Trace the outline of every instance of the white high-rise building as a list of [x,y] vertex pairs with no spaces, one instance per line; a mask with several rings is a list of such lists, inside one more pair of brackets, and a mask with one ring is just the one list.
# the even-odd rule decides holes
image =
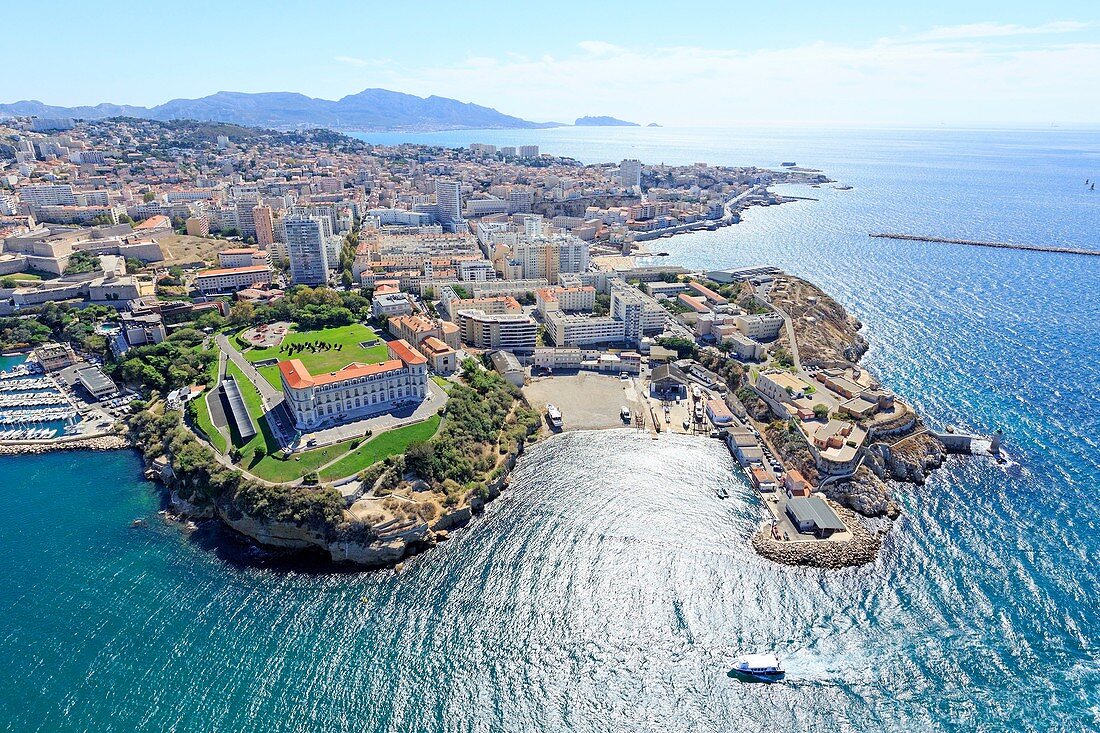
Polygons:
[[628,187],[637,186],[641,186],[641,181],[642,163],[636,159],[624,159],[621,163],[619,168],[620,178],[623,186]]
[[518,147],[518,157],[525,159],[534,159],[539,157],[539,145],[524,145]]
[[295,216],[285,219],[287,257],[289,261],[292,283],[313,286],[327,284],[329,267],[325,243],[320,222],[315,219]]
[[460,183],[455,181],[437,181],[435,185],[436,195],[436,216],[445,231],[452,232],[460,231],[462,220]]

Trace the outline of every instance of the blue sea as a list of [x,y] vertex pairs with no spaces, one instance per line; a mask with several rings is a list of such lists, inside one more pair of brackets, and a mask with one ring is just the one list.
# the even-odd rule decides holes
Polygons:
[[[327,572],[258,552],[210,524],[189,536],[157,520],[160,499],[130,452],[0,458],[0,669],[0,729],[15,731],[737,731],[754,730],[927,731],[1087,731],[1100,729],[1100,338],[1100,258],[871,239],[870,230],[1100,248],[1100,193],[1085,191],[1084,180],[1100,177],[1100,130],[713,130],[569,129],[366,136],[376,142],[539,144],[542,150],[596,163],[635,156],[648,163],[798,164],[820,169],[853,190],[793,187],[786,192],[818,200],[750,210],[737,227],[658,241],[670,261],[697,267],[773,264],[818,283],[862,320],[872,346],[865,364],[936,425],[1005,431],[1013,465],[954,458],[924,486],[898,487],[904,516],[890,527],[880,558],[871,566],[832,572],[775,566],[755,556],[747,544],[762,511],[718,441],[666,436],[655,442],[626,431],[564,435],[537,446],[522,460],[509,491],[448,543],[407,563],[405,572]],[[782,684],[747,684],[726,676],[734,655],[770,649],[784,658],[790,674]]]

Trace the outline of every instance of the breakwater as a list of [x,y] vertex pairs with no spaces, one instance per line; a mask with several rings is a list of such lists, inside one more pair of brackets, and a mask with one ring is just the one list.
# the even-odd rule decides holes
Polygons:
[[1057,253],[1091,256],[1100,256],[1100,250],[1072,247],[1063,247],[1047,245],[1035,245],[989,241],[959,239],[894,233],[869,233],[870,238],[878,238],[911,241],[955,244],[968,246]]

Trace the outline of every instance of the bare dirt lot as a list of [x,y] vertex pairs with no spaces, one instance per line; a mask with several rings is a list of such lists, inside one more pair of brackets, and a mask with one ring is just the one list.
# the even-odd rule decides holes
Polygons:
[[215,259],[217,251],[234,246],[223,239],[208,238],[174,234],[165,234],[156,237],[165,258],[164,262],[156,264],[166,266],[183,265],[211,260]]
[[625,405],[635,413],[641,403],[638,393],[637,378],[622,381],[618,376],[583,371],[572,374],[533,378],[523,389],[528,400],[535,409],[544,410],[547,403],[555,404],[563,414],[563,430],[581,430],[626,427],[620,416],[620,408]]

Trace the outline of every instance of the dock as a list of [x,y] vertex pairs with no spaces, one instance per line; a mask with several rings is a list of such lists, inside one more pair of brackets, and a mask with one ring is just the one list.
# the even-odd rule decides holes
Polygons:
[[869,233],[870,237],[896,240],[952,244],[991,248],[1031,251],[1090,256],[1100,256],[1100,250],[1072,247],[1064,247],[1048,245],[1036,245],[990,241],[973,240],[893,233]]

